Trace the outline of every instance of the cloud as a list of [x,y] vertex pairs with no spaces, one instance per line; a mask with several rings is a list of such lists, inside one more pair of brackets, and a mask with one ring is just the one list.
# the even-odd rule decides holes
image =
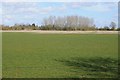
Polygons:
[[2,22],[2,24],[11,23],[13,21],[15,21],[15,18],[14,20],[13,15],[3,15]]
[[42,7],[44,8],[34,7],[25,8],[21,8],[17,11],[21,13],[34,14],[46,14],[51,12],[55,9],[54,8],[50,6],[48,7]]
[[2,15],[2,4],[0,4],[0,15]]
[[2,2],[30,2],[39,1],[37,0],[28,0],[30,1],[26,0],[2,0]]
[[102,12],[107,12],[111,10],[108,6],[104,6],[104,5],[99,4],[95,6],[85,7],[83,9],[91,11]]
[[4,18],[10,20],[13,18],[12,15],[5,15]]
[[11,8],[15,9],[18,8],[16,9],[23,8],[36,7],[37,3],[33,2],[5,2],[1,5],[6,8]]
[[114,14],[112,18],[112,21],[116,22],[117,25],[118,23],[118,18],[119,18],[118,14]]
[[[42,17],[47,17],[49,15],[64,15],[62,16],[67,15],[69,15],[69,12],[72,10],[77,9],[74,11],[77,11],[72,13],[74,14],[78,13],[79,16],[80,10],[81,9],[86,10],[82,12],[84,13],[89,12],[89,11],[92,12],[96,13],[94,14],[92,14],[88,17],[94,17],[96,19],[97,18],[99,17],[95,17],[94,16],[94,15],[100,13],[106,12],[106,13],[112,10],[116,12],[112,12],[115,13],[117,12],[113,9],[116,9],[117,6],[115,5],[118,3],[113,3],[107,2],[105,3],[101,2],[103,3],[89,2],[81,2],[65,3],[67,2],[59,3],[49,3],[45,4],[47,3],[33,2],[7,2],[3,3],[3,9],[4,15],[2,15],[6,17],[3,17],[5,21],[5,23],[11,23],[9,24],[13,23],[12,24],[16,22],[28,22],[33,21],[33,22],[35,21],[40,23],[40,19],[44,18]],[[102,21],[104,18],[101,19],[102,22],[100,23],[101,25],[103,21]],[[107,15],[111,15],[113,14],[109,14]],[[98,16],[100,17],[104,17],[102,16]],[[83,14],[86,15],[88,14]],[[112,13],[111,11],[110,13]]]
[[2,5],[0,3],[0,24],[2,24]]
[[50,8],[48,9],[49,8],[44,8],[44,9],[40,7],[37,7],[38,4],[36,3],[30,3],[26,2],[26,3],[21,2],[23,3],[19,2],[21,3],[16,2],[12,3],[6,2],[8,3],[4,3],[3,6],[3,10],[4,14],[16,14],[14,15],[19,14],[31,14],[35,13],[33,14],[40,12],[44,11],[42,12],[49,10],[50,10]]
[[17,2],[11,3],[7,2],[3,4],[3,10],[4,14],[16,14],[14,15],[19,14],[39,14],[37,13],[42,14],[47,14],[53,11],[55,12],[58,11],[64,11],[68,8],[67,7],[66,5],[52,6],[53,5],[45,6],[39,6],[43,3],[33,3],[29,2],[31,3],[25,2],[26,3],[20,2],[19,3]]
[[36,11],[36,3],[28,3],[18,2],[20,3],[16,2],[11,2],[13,3],[5,2],[7,3],[3,3],[2,10],[3,8],[2,12],[3,10],[4,15],[8,14],[6,15],[11,14],[13,15],[14,13],[14,15],[27,13],[31,13]]
[[69,4],[69,6],[70,4],[72,8],[77,8],[90,11],[103,12],[107,12],[112,10],[112,9],[117,7],[117,3],[109,2],[77,2]]
[[48,13],[54,10],[54,8],[50,6],[46,7],[44,7],[39,10],[41,13]]
[[29,8],[20,8],[20,9],[15,12],[17,13],[37,13],[38,11],[38,9],[36,8],[31,7]]
[[118,2],[120,0],[103,0],[105,1],[101,0],[2,0],[2,2]]
[[93,6],[99,4],[95,2],[90,3],[92,2],[73,2],[75,3],[70,3],[71,7],[76,8],[84,7],[88,7]]
[[117,4],[112,3],[110,3],[106,2],[108,3],[103,3],[89,2],[79,2],[67,3],[57,6],[45,6],[43,7],[37,6],[43,3],[38,4],[40,3],[35,3],[35,2],[33,3],[29,2],[31,3],[25,2],[27,3],[19,2],[20,3],[16,2],[12,3],[7,2],[3,4],[4,9],[3,10],[4,13],[7,14],[19,14],[17,13],[22,14],[24,13],[29,14],[33,14],[31,13],[38,14],[36,13],[43,14],[47,14],[53,11],[55,12],[60,11],[58,12],[65,11],[66,11],[71,8],[76,8],[85,10],[90,11],[103,12],[105,12],[112,11],[110,10],[114,8],[118,6],[114,6]]
[[63,4],[64,5],[62,5],[55,9],[58,10],[63,11],[67,10],[68,7],[67,6]]
[[2,14],[2,8],[0,8],[0,17]]
[[26,23],[27,22],[34,21],[39,22],[36,20],[42,20],[40,19],[44,16],[43,15],[45,16],[51,13],[53,13],[57,11],[65,11],[67,8],[67,6],[62,4],[58,5],[43,5],[47,3],[33,3],[29,2],[31,3],[25,2],[4,2],[2,8],[3,6],[3,20],[4,24],[15,24],[17,22],[21,23],[22,22]]
[[12,22],[12,21],[16,21],[16,20],[15,16],[10,14],[11,15],[3,15],[3,20],[2,18],[3,22],[3,23]]

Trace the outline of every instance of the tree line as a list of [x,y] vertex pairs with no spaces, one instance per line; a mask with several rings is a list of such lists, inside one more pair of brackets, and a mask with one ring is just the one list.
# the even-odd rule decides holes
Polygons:
[[75,16],[62,16],[64,17],[58,16],[59,17],[53,16],[49,16],[48,18],[44,18],[42,21],[42,25],[40,26],[36,25],[35,23],[29,24],[16,24],[12,26],[8,26],[2,25],[1,24],[0,29],[5,30],[58,30],[71,31],[71,30],[73,31],[78,30],[83,31],[87,31],[88,29],[88,31],[92,30],[90,31],[97,30],[109,30],[107,31],[112,30],[120,30],[120,28],[116,28],[116,24],[115,22],[111,22],[109,26],[100,27],[96,27],[95,23],[94,25],[94,20],[91,18],[86,17],[82,16],[78,16],[74,15]]

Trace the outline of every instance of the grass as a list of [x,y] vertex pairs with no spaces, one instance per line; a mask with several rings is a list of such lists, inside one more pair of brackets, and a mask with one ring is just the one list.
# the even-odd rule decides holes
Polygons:
[[43,34],[25,33],[13,32],[15,33],[4,32],[3,35],[3,77],[6,78],[56,78],[106,78],[112,78],[117,77],[117,69],[118,69],[117,65],[118,61],[117,62],[118,56],[118,36],[114,34],[112,35],[102,34],[96,35],[98,34],[82,34],[84,35],[78,34]]

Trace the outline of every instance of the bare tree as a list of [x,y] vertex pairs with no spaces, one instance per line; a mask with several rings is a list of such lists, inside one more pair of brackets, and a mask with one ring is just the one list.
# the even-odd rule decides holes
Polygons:
[[111,28],[111,30],[115,30],[116,27],[116,23],[115,22],[111,22],[110,26]]
[[86,29],[86,30],[91,28],[88,28],[93,26],[93,24],[94,20],[90,18],[81,16],[73,15],[71,16],[66,16],[62,17],[60,16],[56,17],[54,16],[50,16],[47,18],[43,19],[43,25],[45,26],[49,26],[47,25],[51,26],[64,28],[68,28],[73,30],[77,30],[78,28],[81,29]]

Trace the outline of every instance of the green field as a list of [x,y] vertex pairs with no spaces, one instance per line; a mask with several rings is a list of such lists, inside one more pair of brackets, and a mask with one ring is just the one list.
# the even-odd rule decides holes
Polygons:
[[117,77],[117,69],[118,69],[117,65],[118,61],[117,62],[118,56],[118,38],[117,34],[108,34],[110,35],[104,34],[44,34],[30,33],[8,32],[4,32],[2,35],[3,45],[2,43],[3,53],[3,77],[6,78],[56,78],[84,78],[82,77],[89,78],[94,78]]

